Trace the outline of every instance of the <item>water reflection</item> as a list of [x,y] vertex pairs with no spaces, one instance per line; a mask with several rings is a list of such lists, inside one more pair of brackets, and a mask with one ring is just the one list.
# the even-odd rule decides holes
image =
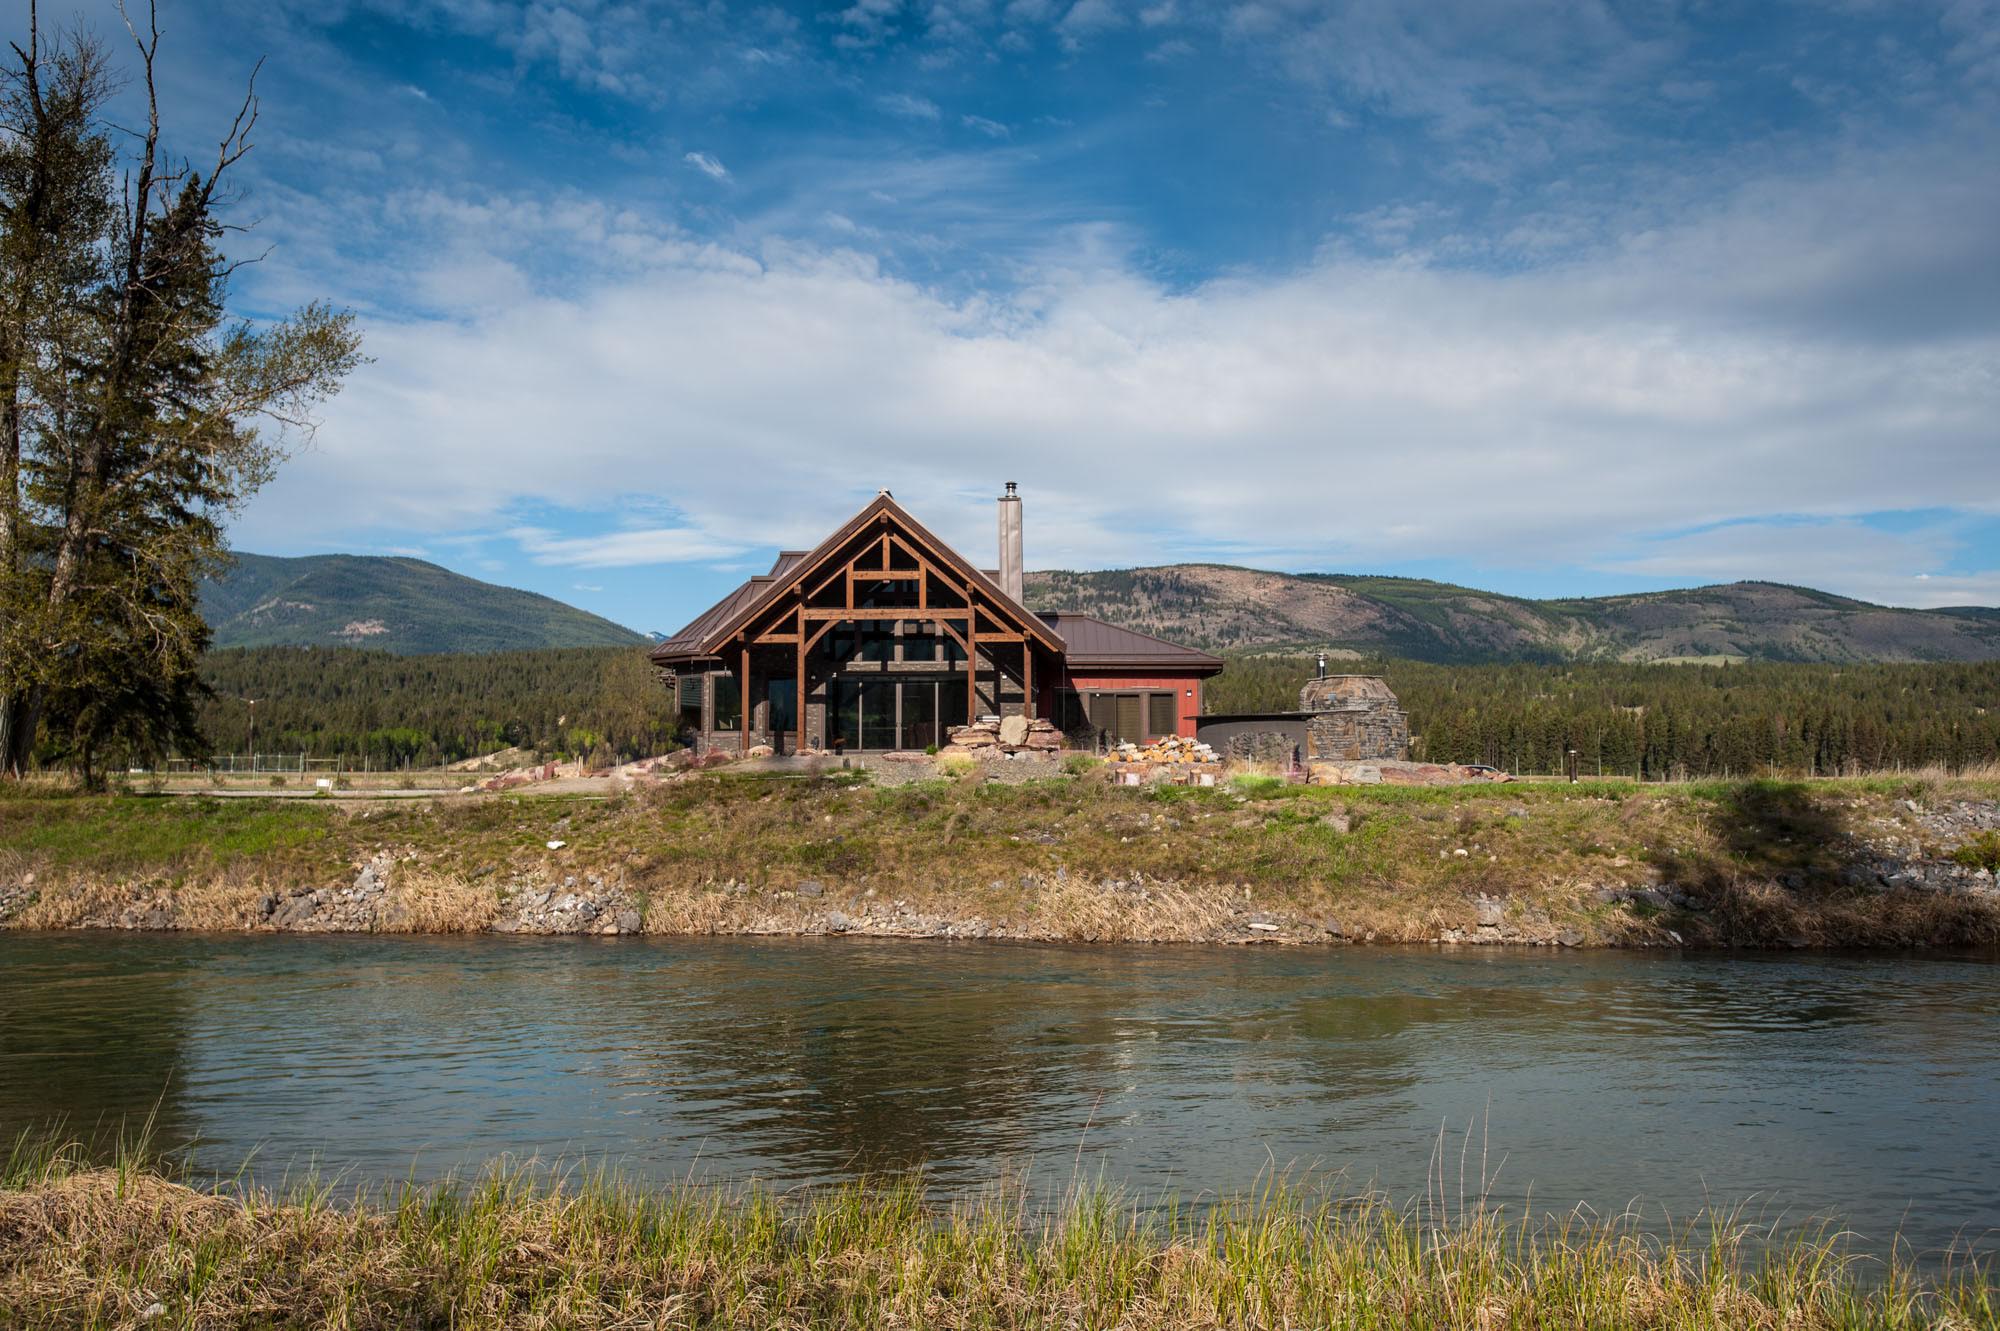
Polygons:
[[[784,1184],[924,1164],[941,1188],[982,1185],[1004,1168],[1059,1186],[1079,1165],[1143,1192],[1245,1189],[1272,1166],[1311,1165],[1405,1198],[1423,1193],[1442,1129],[1450,1191],[1465,1147],[1470,1188],[1505,1204],[1616,1210],[1637,1198],[1684,1217],[1709,1200],[1744,1201],[1793,1215],[1840,1213],[1864,1232],[1937,1246],[2000,1221],[2000,1153],[1990,1128],[2000,1104],[2000,967],[1976,958],[1721,957],[1431,952],[1035,948],[841,940],[617,940],[115,937],[0,937],[0,1131],[61,1117],[83,1127],[160,1110],[164,1139],[197,1138],[201,1164],[231,1169],[254,1150],[267,1174],[311,1156],[358,1177],[424,1176],[501,1153],[605,1156],[652,1176],[755,1174]],[[1462,1134],[1470,1124],[1487,1133],[1487,1172]]]

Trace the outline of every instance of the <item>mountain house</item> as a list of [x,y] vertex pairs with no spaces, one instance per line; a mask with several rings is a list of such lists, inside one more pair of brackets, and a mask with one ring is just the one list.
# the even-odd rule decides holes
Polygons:
[[981,571],[921,524],[885,490],[811,551],[782,551],[768,574],[753,577],[652,651],[649,657],[675,690],[683,732],[696,749],[854,752],[921,749],[947,743],[949,728],[981,717],[1044,716],[1075,738],[1143,741],[1163,734],[1194,735],[1204,681],[1220,672],[1223,662],[1210,655],[1084,615],[1030,610],[1023,602],[1022,504],[1014,482],[998,500],[999,568]]

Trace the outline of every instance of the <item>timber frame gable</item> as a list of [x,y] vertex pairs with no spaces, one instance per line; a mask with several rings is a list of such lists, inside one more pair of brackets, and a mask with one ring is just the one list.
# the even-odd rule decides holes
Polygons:
[[[884,490],[851,520],[768,585],[754,600],[717,626],[702,644],[702,654],[722,658],[731,646],[804,642],[809,651],[832,625],[876,619],[921,618],[937,621],[970,653],[970,642],[951,625],[959,624],[980,641],[1021,643],[1032,640],[1051,653],[1065,650],[1061,636],[923,526]],[[916,598],[906,604],[857,605],[857,584],[915,581]],[[787,600],[805,588],[796,608]],[[789,632],[782,621],[795,616]]]
[[[1063,635],[927,529],[885,490],[810,553],[781,556],[779,566],[652,653],[654,661],[668,671],[684,666],[714,676],[713,661],[744,701],[741,718],[732,733],[704,736],[705,747],[728,743],[747,753],[753,745],[753,732],[778,749],[806,750],[832,741],[832,683],[870,670],[847,657],[858,632],[922,626],[956,648],[958,664],[943,660],[917,669],[929,678],[951,681],[949,706],[942,695],[925,704],[939,719],[938,739],[947,710],[967,720],[1013,707],[1036,716],[1038,669],[1045,688],[1058,681],[1066,651]],[[767,701],[774,681],[786,681],[792,704],[783,722]],[[818,649],[843,627],[849,631],[828,645],[833,655]],[[719,725],[712,704],[701,711],[711,725]]]

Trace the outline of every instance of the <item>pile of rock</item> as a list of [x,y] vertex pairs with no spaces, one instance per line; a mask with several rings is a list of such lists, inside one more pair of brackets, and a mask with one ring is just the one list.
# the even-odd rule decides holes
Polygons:
[[1159,737],[1142,746],[1129,741],[1120,742],[1110,753],[1112,761],[1123,763],[1173,764],[1211,764],[1220,761],[1216,752],[1208,743],[1175,735]]
[[567,877],[560,886],[529,886],[510,889],[502,898],[502,915],[488,926],[490,932],[548,934],[627,934],[641,932],[643,919],[636,902],[619,889],[607,886],[593,874],[580,885],[574,876]]
[[1449,764],[1385,761],[1364,763],[1315,762],[1309,763],[1309,778],[1312,784],[1376,784],[1426,786],[1439,786],[1513,781],[1510,774],[1492,768]]
[[984,720],[948,730],[949,743],[944,752],[966,754],[977,757],[1022,753],[1052,753],[1062,748],[1062,734],[1052,723],[1042,718],[1028,718],[1015,713],[998,721]]

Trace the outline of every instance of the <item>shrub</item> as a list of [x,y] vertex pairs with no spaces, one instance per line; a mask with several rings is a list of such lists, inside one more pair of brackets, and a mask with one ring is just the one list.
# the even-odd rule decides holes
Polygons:
[[1987,830],[1954,851],[1951,858],[1957,863],[1974,868],[1980,868],[2000,875],[2000,831]]
[[937,758],[937,767],[940,774],[950,779],[961,780],[970,776],[978,765],[976,760],[967,755],[959,754],[948,754]]
[[1092,755],[1080,753],[1071,753],[1062,759],[1061,772],[1071,776],[1083,776],[1095,770],[1102,765],[1102,760]]

